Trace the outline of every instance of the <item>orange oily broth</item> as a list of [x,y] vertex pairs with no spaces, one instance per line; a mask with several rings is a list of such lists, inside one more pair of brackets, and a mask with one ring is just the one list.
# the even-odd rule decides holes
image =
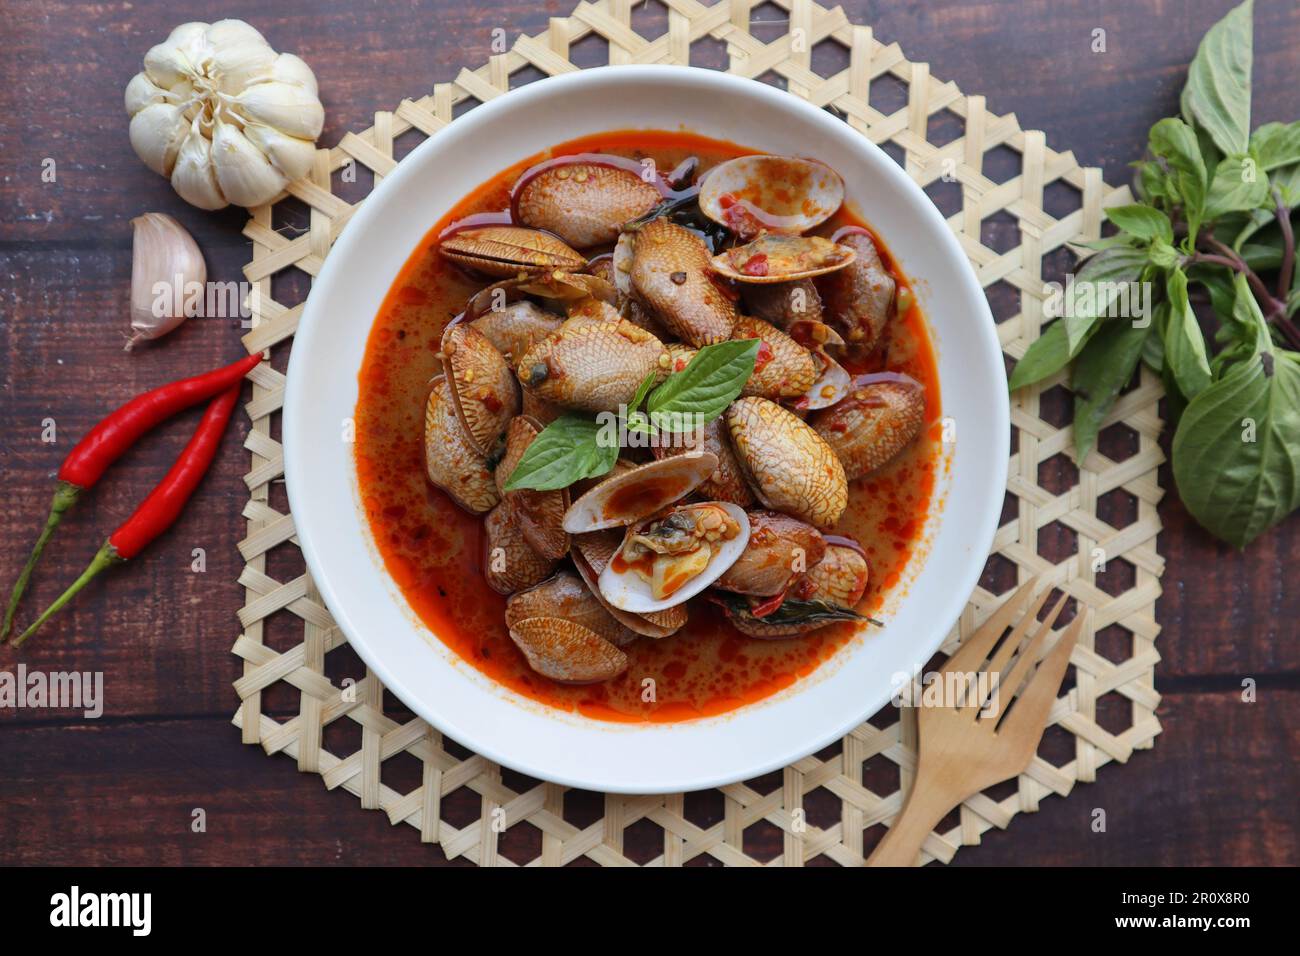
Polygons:
[[[599,719],[626,722],[670,722],[721,714],[775,694],[811,674],[853,638],[850,625],[834,625],[800,637],[774,641],[754,640],[736,632],[717,608],[702,598],[692,599],[689,624],[667,639],[640,638],[625,649],[630,663],[626,672],[611,681],[587,686],[562,686],[532,672],[511,640],[504,622],[505,598],[490,589],[483,575],[483,518],[462,511],[426,480],[423,462],[423,420],[429,380],[441,372],[436,357],[443,327],[484,282],[474,282],[439,258],[436,236],[450,223],[471,214],[508,208],[509,188],[522,170],[549,155],[604,151],[638,159],[650,157],[663,172],[694,154],[705,168],[750,150],[684,133],[626,131],[570,141],[502,172],[466,197],[424,237],[401,271],[372,326],[359,376],[356,458],[362,505],[384,564],[417,616],[454,652],[488,677],[532,700]],[[933,350],[922,313],[914,306],[893,331],[885,365],[927,384],[928,424],[923,436],[886,468],[853,484],[848,510],[835,531],[860,540],[871,562],[871,578],[860,610],[877,610],[919,546],[939,463],[939,398]],[[862,223],[843,209],[819,233]],[[642,701],[645,679],[653,679],[658,702]]]

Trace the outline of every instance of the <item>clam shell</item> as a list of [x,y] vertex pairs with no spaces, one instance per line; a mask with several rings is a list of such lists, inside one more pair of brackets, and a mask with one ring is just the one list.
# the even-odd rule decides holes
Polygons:
[[520,273],[558,269],[565,270],[581,269],[585,264],[585,258],[556,236],[541,231],[514,226],[494,225],[463,229],[440,241],[439,252],[446,258],[490,276],[509,277]]
[[843,269],[853,262],[856,254],[853,248],[816,236],[791,236],[768,233],[747,244],[728,249],[710,259],[710,269],[737,282],[755,284],[780,283],[810,278]]
[[488,513],[484,521],[484,553],[482,558],[485,578],[490,586],[499,593],[508,595],[541,582],[553,572],[556,562],[537,553],[524,537],[512,502],[504,500]]
[[656,218],[642,225],[636,232],[629,278],[634,293],[641,302],[654,313],[673,334],[696,347],[728,340],[737,314],[734,303],[715,285],[709,275],[710,257],[704,242],[694,233],[663,218]]
[[849,393],[852,387],[852,378],[844,368],[823,350],[817,350],[812,353],[813,361],[820,369],[817,379],[799,399],[791,404],[797,409],[807,411],[828,408],[843,400]]
[[800,321],[822,322],[823,310],[819,292],[810,278],[791,281],[765,284],[747,283],[742,287],[742,295],[746,305],[753,315],[788,332],[793,323]]
[[720,164],[707,173],[700,185],[699,206],[704,215],[748,239],[762,231],[796,234],[806,232],[828,219],[844,202],[844,184],[839,175],[825,164],[803,158],[769,155],[750,155],[736,158]]
[[538,617],[520,621],[510,628],[510,636],[523,653],[533,671],[561,683],[584,684],[608,680],[623,672],[628,666],[628,657],[611,643],[582,625],[558,617]]
[[795,579],[820,563],[827,552],[827,544],[821,533],[807,523],[778,512],[752,511],[748,513],[751,534],[741,557],[715,582],[715,587],[741,594],[770,597],[784,592]]
[[587,248],[614,242],[623,224],[648,212],[661,202],[662,197],[657,187],[629,170],[593,162],[577,161],[553,165],[536,175],[524,174],[525,182],[514,198],[519,219],[525,224],[553,232],[577,248]]
[[667,352],[657,338],[626,320],[615,318],[608,321],[596,321],[583,317],[575,317],[562,324],[559,329],[531,347],[520,359],[516,368],[523,387],[545,401],[588,411],[615,411],[630,402],[646,376],[668,362]]
[[756,397],[742,397],[730,405],[725,414],[733,448],[754,492],[767,508],[791,515],[820,528],[829,528],[837,522],[847,505],[847,483],[843,467],[829,444],[805,422],[787,410],[769,400]]
[[571,621],[586,628],[618,647],[623,647],[635,640],[638,635],[611,614],[577,574],[562,570],[540,584],[511,596],[506,605],[506,622],[508,627],[514,627],[519,621],[541,617],[557,617]]
[[762,344],[752,374],[742,390],[741,395],[756,395],[775,400],[798,397],[805,394],[812,386],[818,375],[818,369],[810,352],[783,331],[759,319],[740,315],[733,328],[733,339],[758,338]]
[[821,287],[825,311],[829,321],[838,326],[849,346],[869,353],[877,344],[892,314],[896,283],[887,270],[870,235],[863,230],[837,233],[838,243],[854,250],[856,257],[848,267],[822,280]]
[[523,355],[532,344],[558,329],[564,320],[530,301],[521,300],[510,303],[499,309],[491,309],[472,321],[471,325],[482,333],[508,361]]
[[476,514],[487,512],[498,504],[500,497],[486,458],[477,451],[469,440],[455,412],[453,397],[443,375],[434,378],[425,411],[424,446],[426,473],[431,483],[443,490],[462,508]]
[[691,452],[686,454],[646,463],[613,475],[585,493],[571,504],[563,519],[563,528],[571,534],[579,534],[631,524],[655,513],[677,501],[692,491],[708,478],[718,465],[718,457],[708,452]]
[[563,517],[569,506],[569,497],[566,489],[547,490],[521,489],[506,492],[505,484],[531,443],[541,431],[541,424],[522,415],[511,421],[507,429],[505,452],[496,469],[495,475],[497,487],[503,498],[512,500],[521,531],[528,544],[543,557],[558,560],[569,551],[569,538],[562,526]]
[[841,607],[852,609],[861,601],[869,579],[869,566],[865,557],[856,548],[830,542],[822,560],[808,570],[804,576],[794,587],[792,595],[800,600],[819,600]]
[[[704,570],[695,576],[666,598],[660,599],[653,598],[650,585],[631,570],[621,572],[615,569],[614,562],[608,563],[598,578],[600,593],[610,605],[624,611],[641,614],[651,613],[682,605],[717,580],[741,555],[746,548],[750,532],[749,520],[744,510],[737,505],[727,502],[708,502],[725,510],[741,527],[736,537],[721,542],[710,558]],[[631,535],[637,526],[633,525],[626,534]]]
[[517,414],[519,407],[519,391],[513,373],[502,355],[485,335],[471,324],[457,322],[447,327],[442,338],[440,355],[451,390],[457,414],[473,446],[483,455],[490,455],[511,419]]
[[833,407],[820,412],[810,419],[810,424],[834,451],[842,463],[848,481],[863,476],[885,465],[903,450],[920,432],[925,418],[925,389],[919,382],[898,373],[882,373],[860,377],[855,381],[848,395]]
[[598,577],[621,544],[622,536],[616,529],[589,533],[575,537],[571,555],[574,565],[584,582],[597,599],[614,618],[638,634],[655,639],[661,639],[677,632],[688,620],[688,609],[682,605],[643,615],[631,613],[612,607],[599,592]]
[[[718,417],[704,427],[702,450],[717,455],[718,465],[705,481],[698,486],[697,491],[703,497],[710,500],[728,501],[747,508],[753,505],[755,500],[732,449],[722,419]],[[651,451],[657,459],[674,457],[689,453],[695,446],[695,433],[681,433],[682,443],[661,447],[656,443],[651,445]]]

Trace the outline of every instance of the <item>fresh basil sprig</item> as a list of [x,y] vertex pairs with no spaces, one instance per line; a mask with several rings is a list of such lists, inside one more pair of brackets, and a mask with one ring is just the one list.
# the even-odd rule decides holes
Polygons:
[[[691,430],[715,420],[740,393],[753,371],[760,344],[758,338],[725,342],[700,348],[684,369],[671,374],[655,389],[653,372],[640,383],[623,425],[630,430],[653,433]],[[521,489],[550,490],[563,488],[581,479],[603,475],[613,468],[619,453],[619,432],[616,423],[567,414],[545,427],[529,446],[504,485],[507,491]],[[639,410],[645,400],[647,412]]]
[[[1134,189],[1141,202],[1105,210],[1117,233],[1083,245],[1094,253],[1079,269],[1069,310],[1043,330],[1014,368],[1008,382],[1012,391],[1056,376],[1073,362],[1068,379],[1075,396],[1074,440],[1080,462],[1092,452],[1103,422],[1141,363],[1163,378],[1175,431],[1172,447],[1173,473],[1182,499],[1193,516],[1212,533],[1240,548],[1300,507],[1300,276],[1296,266],[1297,209],[1300,205],[1300,122],[1266,124],[1251,132],[1252,2],[1246,0],[1207,32],[1190,67],[1178,117],[1162,119],[1149,131],[1148,157],[1135,164]],[[1120,292],[1139,282],[1141,314],[1124,313]],[[1215,321],[1209,341],[1202,322],[1211,315]],[[1199,314],[1195,302],[1209,304]]]

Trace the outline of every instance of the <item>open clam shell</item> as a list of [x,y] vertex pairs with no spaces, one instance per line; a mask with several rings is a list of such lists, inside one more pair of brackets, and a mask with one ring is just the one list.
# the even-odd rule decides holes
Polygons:
[[650,462],[622,471],[603,481],[574,501],[564,516],[563,528],[573,535],[628,525],[657,512],[677,501],[692,491],[709,478],[718,465],[718,457],[708,452],[694,451],[678,456]]
[[768,233],[744,245],[725,250],[710,259],[710,268],[717,273],[738,282],[755,284],[782,283],[811,278],[843,269],[853,262],[856,254],[853,248],[816,236],[793,236]]
[[[654,559],[654,577],[656,582],[667,575],[666,596],[656,597],[651,584],[622,559],[622,548],[602,571],[598,583],[601,594],[611,606],[633,613],[642,614],[660,611],[683,604],[717,580],[743,553],[749,541],[750,525],[745,510],[730,502],[706,502],[681,506],[662,519],[652,519],[629,528],[623,544],[651,528],[661,527],[676,515],[699,516],[721,508],[739,529],[729,538],[724,538],[678,555],[664,554]],[[703,555],[703,568],[694,567],[693,555]],[[673,584],[673,576],[684,583]],[[701,553],[704,547],[709,549],[706,555]]]
[[720,164],[707,173],[700,185],[699,206],[704,215],[746,239],[765,231],[795,234],[807,232],[828,219],[844,202],[844,182],[834,170],[822,163],[802,158],[772,155],[751,155],[736,158]]
[[438,247],[440,254],[456,263],[490,276],[509,277],[520,273],[559,269],[564,270],[581,269],[585,264],[585,258],[556,236],[539,230],[505,225],[493,225],[462,229],[442,239]]
[[842,401],[852,390],[852,377],[838,362],[822,349],[812,350],[812,357],[819,370],[817,378],[805,393],[791,405],[798,410],[810,411],[828,408]]
[[594,683],[611,679],[626,670],[628,663],[627,655],[598,634],[575,622],[557,617],[537,617],[519,621],[510,628],[509,635],[522,652],[533,670],[557,682],[572,684]]
[[454,401],[456,412],[473,446],[483,455],[491,454],[498,440],[519,408],[519,389],[513,373],[502,355],[485,335],[471,324],[458,322],[447,327],[442,338],[440,355]]
[[686,605],[679,605],[663,610],[642,615],[621,610],[610,605],[599,591],[599,577],[622,542],[622,533],[612,529],[576,536],[571,554],[574,565],[584,582],[604,608],[618,621],[640,635],[655,639],[671,636],[683,627],[689,618]]

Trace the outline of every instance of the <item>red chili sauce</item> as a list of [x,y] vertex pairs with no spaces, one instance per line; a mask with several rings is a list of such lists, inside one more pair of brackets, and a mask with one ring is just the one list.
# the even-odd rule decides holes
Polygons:
[[[486,281],[476,282],[437,255],[437,237],[446,226],[469,215],[509,209],[509,190],[523,169],[551,156],[601,152],[654,161],[658,169],[668,171],[689,156],[699,157],[702,170],[752,150],[682,132],[624,131],[569,141],[500,173],[471,193],[430,229],[403,268],[375,318],[360,371],[355,453],[363,508],[383,561],[415,613],[439,639],[485,675],[535,701],[600,719],[627,722],[672,722],[725,713],[776,693],[812,673],[851,640],[852,628],[840,623],[800,637],[769,641],[747,638],[733,629],[715,606],[701,597],[691,600],[689,624],[668,639],[640,638],[625,649],[631,664],[618,678],[597,685],[563,686],[531,671],[508,634],[504,619],[505,598],[489,588],[481,571],[483,518],[464,512],[425,478],[422,447],[424,410],[430,380],[440,371],[436,357],[443,328]],[[860,541],[870,564],[870,579],[860,611],[870,614],[899,582],[909,559],[919,547],[940,464],[940,400],[934,352],[924,316],[916,305],[891,325],[888,344],[869,367],[849,368],[854,373],[888,369],[908,374],[927,386],[927,426],[918,440],[886,468],[851,484],[849,508],[834,531]],[[866,225],[843,208],[816,232],[828,236],[843,226]],[[882,258],[901,286],[907,284],[882,241],[876,239]],[[657,701],[642,701],[644,679],[654,679]]]

